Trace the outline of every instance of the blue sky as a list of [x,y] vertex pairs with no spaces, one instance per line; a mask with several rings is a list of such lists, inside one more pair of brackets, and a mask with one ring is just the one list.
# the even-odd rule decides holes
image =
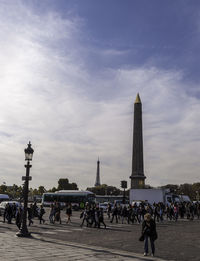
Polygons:
[[0,114],[0,166],[0,182],[9,184],[22,184],[21,177],[25,173],[24,164],[24,149],[30,139],[35,150],[31,172],[32,177],[31,186],[36,187],[40,185],[50,188],[57,185],[57,180],[61,177],[66,177],[83,189],[95,184],[96,163],[99,156],[101,163],[101,182],[119,187],[121,179],[129,180],[131,172],[133,109],[133,103],[139,91],[143,106],[144,162],[145,166],[146,183],[155,186],[169,184],[191,183],[199,181],[200,157],[200,139],[199,135],[200,125],[200,92],[199,58],[200,50],[200,1],[121,0],[65,0],[21,1],[1,0],[0,5],[0,85],[1,91]]

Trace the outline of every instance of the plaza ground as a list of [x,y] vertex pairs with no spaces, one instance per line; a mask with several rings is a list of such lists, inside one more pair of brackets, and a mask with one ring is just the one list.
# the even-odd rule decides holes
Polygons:
[[[111,224],[106,216],[105,221],[107,225],[106,229],[102,228],[100,229],[94,228],[80,227],[81,221],[80,216],[80,212],[73,212],[72,223],[66,225],[66,218],[64,212],[62,214],[62,224],[49,224],[48,217],[48,213],[49,209],[46,209],[45,217],[46,221],[44,225],[40,225],[38,220],[34,218],[34,226],[28,227],[32,235],[32,239],[20,239],[14,236],[18,230],[15,224],[9,224],[0,222],[1,246],[1,253],[5,253],[3,260],[55,260],[56,255],[58,260],[117,260],[151,260],[151,258],[143,258],[143,242],[138,241],[141,231],[141,225],[137,224],[129,225],[130,224],[113,223]],[[200,220],[189,221],[185,219],[177,222],[171,221],[165,221],[162,223],[157,223],[158,239],[156,242],[156,259],[189,261],[187,260],[199,260],[200,252]]]

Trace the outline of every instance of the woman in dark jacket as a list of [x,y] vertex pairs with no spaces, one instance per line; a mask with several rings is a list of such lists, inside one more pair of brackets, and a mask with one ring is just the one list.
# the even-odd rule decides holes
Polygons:
[[155,247],[154,242],[157,238],[156,225],[155,221],[152,219],[150,214],[148,213],[144,215],[144,220],[142,224],[142,234],[144,237],[144,256],[147,256],[148,252],[148,239],[150,239],[150,241],[152,253],[151,255],[154,256],[155,252]]

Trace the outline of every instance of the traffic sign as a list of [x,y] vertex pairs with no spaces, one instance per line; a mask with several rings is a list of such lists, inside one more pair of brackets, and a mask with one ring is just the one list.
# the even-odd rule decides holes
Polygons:
[[126,189],[127,187],[127,181],[123,180],[122,182],[121,180],[121,188],[122,188]]
[[31,176],[25,177],[27,176],[22,176],[22,181],[27,180],[32,180],[32,177]]

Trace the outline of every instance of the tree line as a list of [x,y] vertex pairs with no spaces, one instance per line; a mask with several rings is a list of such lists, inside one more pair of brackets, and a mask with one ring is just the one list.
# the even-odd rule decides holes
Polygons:
[[196,183],[190,184],[186,183],[178,185],[169,184],[164,186],[162,186],[162,188],[166,188],[171,189],[169,190],[175,194],[180,195],[188,195],[192,201],[200,200],[200,182],[198,182]]
[[[78,187],[76,183],[70,183],[68,179],[66,178],[61,178],[58,181],[58,183],[57,187],[53,187],[52,189],[47,189],[43,186],[39,186],[38,188],[29,188],[29,196],[32,197],[38,195],[40,196],[44,194],[42,193],[49,192],[55,192],[61,190],[78,190]],[[0,194],[8,194],[10,198],[17,199],[23,198],[24,188],[24,186],[23,185],[19,186],[15,184],[11,185],[13,186],[8,186],[4,184],[0,185]]]
[[[178,185],[170,184],[160,187],[168,189],[175,194],[180,195],[187,195],[189,196],[191,200],[200,200],[200,182],[198,183],[189,184],[187,183]],[[29,191],[29,196],[41,195],[46,192],[55,192],[61,190],[78,190],[78,185],[73,182],[71,184],[67,178],[59,178],[57,187],[54,187],[50,189],[47,189],[43,186],[39,186],[38,188],[30,188]],[[122,195],[124,191],[114,186],[110,186],[106,184],[102,184],[102,185],[94,187],[89,187],[85,189],[88,190],[98,195]],[[11,186],[6,186],[5,184],[1,184],[3,185],[0,185],[0,194],[7,194],[12,198],[14,199],[23,198],[23,185],[19,186],[15,184]],[[126,196],[130,195],[129,194],[129,190],[126,190]]]

